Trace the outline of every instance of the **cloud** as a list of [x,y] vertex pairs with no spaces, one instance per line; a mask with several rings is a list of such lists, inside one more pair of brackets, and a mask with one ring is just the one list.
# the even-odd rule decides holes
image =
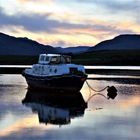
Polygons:
[[[77,3],[81,3],[81,5],[84,4],[82,5],[87,5],[87,7],[90,7],[90,10],[88,9],[85,10],[89,12],[87,13],[90,14],[94,16],[98,16],[97,17],[101,16],[101,18],[105,18],[107,20],[109,19],[111,21],[116,20],[118,21],[126,19],[130,21],[131,20],[135,20],[136,22],[139,16],[140,10],[140,0],[93,0],[95,1],[91,0],[85,0],[87,1],[81,0],[76,0]],[[94,15],[96,9],[97,13]],[[84,8],[83,9],[84,11]]]
[[105,10],[109,10],[113,11],[112,10],[117,12],[120,11],[124,11],[128,10],[126,11],[135,10],[140,10],[139,7],[140,9],[140,1],[138,0],[93,0],[95,1],[91,0],[85,0],[87,1],[81,0],[76,0],[78,4],[79,2],[84,3],[91,4],[104,7],[105,8],[107,9]]
[[54,1],[55,0],[17,0],[18,2],[23,3],[28,3],[32,2],[35,3],[33,2],[39,3],[43,3],[41,2],[46,3],[50,3]]
[[50,30],[52,31],[57,25],[56,21],[52,20],[48,20],[49,15],[43,15],[37,14],[39,15],[34,14],[26,15],[11,15],[13,16],[7,15],[1,11],[0,10],[0,15],[1,19],[0,22],[0,26],[7,26],[5,25],[12,26],[17,26],[18,29],[18,26],[22,27],[26,30],[28,30],[34,32],[45,31],[50,32]]
[[111,14],[114,15],[112,14],[116,15],[117,19],[118,17],[122,17],[121,21],[122,19],[123,21],[123,19],[136,22],[138,25],[140,22],[140,14],[139,16],[140,10],[140,1],[138,0],[113,0],[115,1],[107,0],[106,1],[100,0],[100,3],[98,0],[98,4],[102,6],[107,12],[107,13],[111,15]]
[[21,14],[23,15],[6,15],[1,9],[0,12],[0,16],[1,18],[0,22],[0,26],[14,26],[21,27],[26,30],[33,32],[39,32],[56,33],[62,33],[72,34],[71,30],[74,33],[85,33],[85,34],[90,32],[91,33],[96,31],[101,32],[113,32],[117,33],[124,32],[131,32],[130,30],[124,29],[118,29],[116,26],[112,25],[105,25],[100,23],[100,24],[93,23],[87,24],[80,24],[65,22],[64,21],[62,22],[54,19],[50,19],[50,14],[33,14],[33,13],[29,15]]
[[123,1],[121,0],[113,0],[115,1],[109,0],[105,0],[107,1],[100,0],[100,2],[98,1],[99,4],[106,7],[106,8],[110,10],[110,9],[117,12],[120,11],[129,11],[133,12],[130,10],[137,10],[139,7],[140,1],[136,0],[126,0],[128,1],[124,0]]

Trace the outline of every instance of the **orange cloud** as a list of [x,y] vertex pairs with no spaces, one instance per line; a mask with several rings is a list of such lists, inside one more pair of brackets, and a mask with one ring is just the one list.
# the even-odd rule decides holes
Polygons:
[[119,28],[124,29],[128,29],[134,32],[135,33],[140,33],[140,25],[138,23],[131,21],[120,21],[120,22],[118,26]]

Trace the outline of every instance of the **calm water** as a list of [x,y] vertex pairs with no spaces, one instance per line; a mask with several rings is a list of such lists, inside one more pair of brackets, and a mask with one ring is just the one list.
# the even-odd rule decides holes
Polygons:
[[127,70],[140,70],[140,66],[85,66],[85,68],[92,69],[114,69]]
[[[75,96],[58,96],[56,100],[56,96],[52,96],[48,94],[47,98],[42,92],[39,98],[38,93],[34,93],[27,91],[27,86],[24,78],[20,75],[0,75],[0,140],[29,140],[33,139],[38,140],[44,140],[48,139],[59,140],[111,140],[140,140],[140,82],[139,78],[133,77],[127,77],[128,79],[121,77],[117,80],[88,80],[89,84],[95,89],[101,89],[109,85],[109,86],[113,85],[117,88],[118,92],[118,96],[113,100],[108,100],[102,96],[97,95],[90,99],[88,103],[86,109],[85,103],[88,99],[90,95],[95,93],[90,93],[90,91],[85,83],[80,93]],[[103,75],[101,75],[89,75],[99,77]],[[106,95],[106,90],[102,94]]]

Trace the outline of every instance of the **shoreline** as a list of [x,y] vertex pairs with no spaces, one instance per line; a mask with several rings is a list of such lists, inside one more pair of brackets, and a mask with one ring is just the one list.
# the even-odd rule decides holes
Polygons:
[[[135,69],[133,68],[129,69],[125,69],[119,68],[121,69],[110,67],[112,66],[108,67],[105,67],[105,65],[102,69],[102,66],[100,67],[93,66],[93,68],[88,68],[88,65],[87,68],[85,68],[86,73],[89,74],[93,74],[108,75],[129,75],[136,76],[140,76],[140,70],[139,68]],[[25,68],[29,68],[32,66],[30,65],[23,65],[25,66],[21,65],[0,65],[0,74],[22,74],[22,72]],[[129,67],[131,67],[130,65]]]

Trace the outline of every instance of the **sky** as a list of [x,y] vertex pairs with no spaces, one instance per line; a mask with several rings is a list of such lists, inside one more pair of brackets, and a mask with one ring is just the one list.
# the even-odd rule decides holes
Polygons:
[[140,0],[0,0],[0,32],[13,36],[18,37],[26,37],[30,39],[38,41],[40,43],[47,45],[51,45],[55,47],[88,46],[93,46],[99,43],[104,40],[111,39],[121,34],[140,34]]

